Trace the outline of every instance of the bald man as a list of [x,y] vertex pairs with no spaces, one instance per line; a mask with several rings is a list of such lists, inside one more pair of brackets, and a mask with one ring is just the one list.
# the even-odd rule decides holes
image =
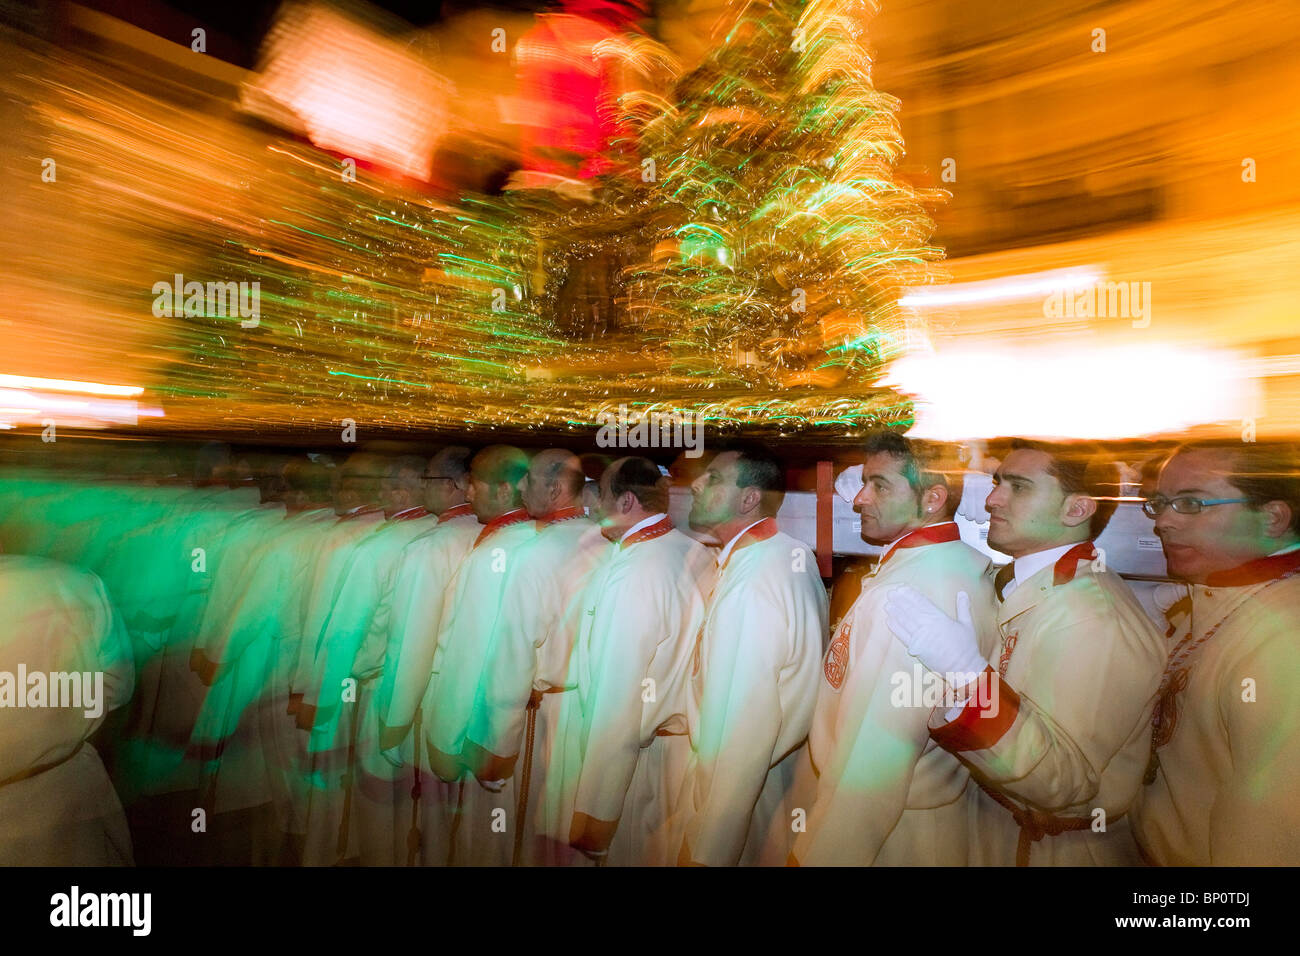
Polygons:
[[609,546],[580,504],[585,477],[579,458],[564,449],[549,449],[535,455],[520,486],[522,502],[534,520],[538,533],[509,569],[501,606],[464,749],[467,766],[479,781],[513,780],[517,803],[522,812],[512,830],[515,838],[514,863],[523,862],[521,848],[532,843],[534,818],[543,788],[577,621],[577,599],[599,559]]
[[[449,846],[453,833],[457,844],[447,860],[431,859],[427,862],[509,863],[514,849],[514,796],[503,780],[489,781],[486,788],[473,776],[469,763],[476,751],[465,754],[467,734],[486,669],[509,572],[538,531],[523,504],[519,485],[530,468],[527,456],[514,446],[496,445],[481,450],[471,462],[467,499],[482,527],[455,576],[441,614],[430,679],[421,705],[428,767],[443,781],[458,784],[457,812],[449,818],[451,832],[424,834],[430,848]],[[438,821],[426,815],[431,827]]]

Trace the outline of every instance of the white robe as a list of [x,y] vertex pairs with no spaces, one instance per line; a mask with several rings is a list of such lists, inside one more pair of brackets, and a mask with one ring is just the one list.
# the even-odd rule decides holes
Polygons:
[[599,534],[599,527],[585,517],[573,517],[543,526],[513,564],[502,595],[502,605],[466,736],[468,742],[497,758],[516,758],[512,778],[517,788],[524,786],[527,707],[534,690],[542,695],[534,717],[534,735],[523,818],[516,822],[522,847],[531,845],[537,836],[534,821],[544,790],[553,741],[571,651],[578,626],[580,596],[599,560],[612,546]]
[[[354,824],[358,834],[362,865],[402,865],[423,860],[423,831],[440,832],[441,826],[422,826],[422,805],[434,805],[433,815],[446,806],[436,799],[439,781],[428,773],[411,729],[429,677],[440,616],[449,580],[482,528],[472,513],[444,517],[407,544],[398,558],[384,604],[388,607],[386,633],[373,628],[357,659],[358,674],[368,674],[377,666],[373,693],[368,693],[359,726]],[[401,763],[400,768],[389,761],[394,755]],[[446,862],[447,848],[443,845],[441,862]]]
[[597,569],[582,596],[579,632],[571,667],[575,689],[564,694],[564,709],[538,828],[543,841],[539,855],[542,862],[581,862],[568,847],[573,816],[577,811],[598,820],[619,822],[606,859],[606,865],[675,865],[677,851],[667,830],[690,757],[689,737],[685,733],[691,663],[717,569],[712,552],[679,531],[672,530],[661,536],[615,548]]
[[828,600],[811,547],[782,532],[748,544],[744,535],[720,571],[699,646],[688,715],[693,756],[680,809],[685,823],[685,855],[695,862],[707,865],[785,865],[794,834],[789,797],[812,719],[825,632],[828,626]]
[[1023,811],[1047,814],[1082,828],[1030,840],[1033,830],[1022,832],[1011,812],[977,787],[967,788],[971,807],[971,865],[1013,865],[1026,847],[1029,865],[1130,865],[1139,862],[1128,813],[1140,788],[1149,753],[1151,714],[1165,659],[1163,640],[1129,588],[1113,570],[1102,570],[1098,560],[1067,559],[1037,571],[994,607],[996,632],[992,668],[1005,668],[1004,678],[990,671],[996,686],[997,716],[980,716],[989,709],[974,700],[950,721],[940,708],[931,720],[933,738],[973,768],[978,779]]
[[[1179,609],[1167,645],[1172,651],[1190,631],[1198,637],[1219,626],[1179,671],[1183,671],[1168,738],[1158,750],[1158,768],[1153,782],[1144,789],[1134,813],[1136,835],[1149,860],[1161,866],[1300,866],[1300,694],[1295,693],[1300,658],[1300,574],[1284,578],[1278,573],[1265,573],[1248,582],[1190,586],[1190,613]],[[1279,562],[1285,571],[1292,563]]]
[[[110,710],[124,703],[132,692],[134,677],[126,635],[101,583],[94,575],[45,559],[4,555],[0,557],[0,613],[5,623],[0,648],[0,671],[12,676],[11,693],[24,694],[31,688],[30,674],[60,672],[103,673],[102,698],[98,702],[98,714],[86,715],[86,706],[55,707],[51,697],[39,708],[15,708],[0,688],[0,866],[128,865],[132,862],[131,841],[122,807],[97,752],[88,741]],[[20,663],[28,673],[28,687],[15,686]]]
[[[968,592],[974,609],[988,616],[985,573],[989,560],[959,540],[915,544],[893,550],[873,574],[863,579],[860,596],[841,622],[824,659],[808,752],[818,773],[815,799],[808,815],[806,830],[797,835],[793,855],[801,865],[966,865],[968,840],[966,788],[971,785],[969,772],[959,760],[930,740],[929,721],[934,704],[926,705],[924,681],[916,680],[924,669],[890,631],[883,607],[891,589],[904,584],[915,587],[953,617],[957,592]],[[987,635],[991,621],[980,630]]]
[[[304,854],[304,865],[326,865],[356,856],[355,835],[351,832],[349,808],[354,797],[351,757],[361,713],[366,709],[367,689],[354,675],[355,659],[371,628],[386,629],[389,610],[384,602],[403,547],[437,520],[429,516],[410,520],[388,521],[358,539],[338,574],[329,611],[315,637],[309,683],[304,685],[304,697],[299,715],[311,717],[308,748],[312,761],[314,785],[309,797]],[[299,721],[302,729],[308,720]]]
[[[449,599],[444,605],[430,678],[422,703],[425,742],[431,750],[430,759],[459,761],[485,673],[506,582],[514,564],[537,533],[531,518],[494,529],[468,553],[457,572]],[[458,810],[450,822],[450,831],[426,833],[429,849],[454,844],[452,858],[457,864],[510,864],[514,843],[515,793],[511,780],[496,794],[483,788],[460,764]],[[442,771],[449,776],[455,771],[448,765]],[[445,790],[432,796],[451,797]]]

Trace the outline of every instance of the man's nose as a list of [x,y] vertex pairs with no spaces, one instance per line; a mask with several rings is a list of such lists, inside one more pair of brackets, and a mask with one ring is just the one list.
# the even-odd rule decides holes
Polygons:
[[995,508],[1000,507],[1003,502],[1003,496],[1000,488],[995,487],[987,496],[985,502],[985,510],[991,513]]
[[854,498],[852,503],[854,507],[861,508],[867,506],[871,503],[871,498],[868,492],[868,485],[863,485]]

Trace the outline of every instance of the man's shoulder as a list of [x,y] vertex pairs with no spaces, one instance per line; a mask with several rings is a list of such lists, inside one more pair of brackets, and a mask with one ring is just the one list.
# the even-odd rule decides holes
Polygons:
[[[926,545],[922,547],[902,549],[894,554],[878,576],[886,579],[915,577],[935,582],[935,586],[946,586],[952,583],[968,582],[976,585],[985,575],[991,563],[987,556],[963,541],[957,540]],[[922,584],[915,584],[918,588],[924,590]]]

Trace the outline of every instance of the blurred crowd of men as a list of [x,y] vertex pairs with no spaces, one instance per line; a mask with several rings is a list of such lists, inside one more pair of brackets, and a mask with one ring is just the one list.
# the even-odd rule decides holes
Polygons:
[[[783,531],[776,520],[793,474],[767,448],[737,443],[672,476],[651,459],[447,445],[430,457],[360,451],[335,464],[319,456],[200,450],[192,479],[156,462],[106,475],[12,466],[0,473],[0,864],[447,865],[1300,865],[1300,525],[1296,450],[1282,443],[1195,441],[1162,452],[1142,476],[1139,499],[1165,552],[1169,579],[1145,605],[1094,544],[1124,493],[1114,458],[1095,447],[1011,440],[989,464],[988,547],[1010,560],[998,564],[963,540],[956,517],[970,463],[954,448],[883,431],[867,437],[848,481],[864,539],[884,549],[863,575],[842,575],[830,594],[811,546]],[[689,527],[677,528],[669,514],[672,484],[690,487]]]

